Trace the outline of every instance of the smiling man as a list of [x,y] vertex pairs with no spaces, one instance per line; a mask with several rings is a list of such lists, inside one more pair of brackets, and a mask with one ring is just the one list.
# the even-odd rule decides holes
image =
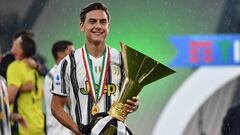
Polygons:
[[[120,53],[116,49],[109,47],[106,43],[106,38],[108,34],[110,25],[110,16],[106,6],[99,2],[95,2],[82,9],[80,15],[81,22],[80,23],[80,31],[85,33],[86,41],[85,45],[81,48],[78,49],[73,53],[63,59],[57,67],[57,73],[55,77],[54,88],[52,92],[53,93],[51,109],[53,114],[58,121],[78,135],[82,135],[81,126],[89,124],[95,114],[103,112],[107,112],[115,99],[116,101],[120,93],[121,81],[123,77],[123,67]],[[136,111],[139,105],[139,101],[138,97],[133,97],[129,99],[125,105],[128,109],[129,113]],[[69,96],[71,100],[71,112],[72,118],[64,111],[64,106]]]

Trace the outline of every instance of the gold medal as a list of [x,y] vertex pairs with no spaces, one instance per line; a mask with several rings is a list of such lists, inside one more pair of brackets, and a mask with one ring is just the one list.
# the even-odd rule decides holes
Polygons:
[[94,106],[93,104],[92,111],[92,115],[94,115],[98,113],[99,113],[99,108],[96,103]]

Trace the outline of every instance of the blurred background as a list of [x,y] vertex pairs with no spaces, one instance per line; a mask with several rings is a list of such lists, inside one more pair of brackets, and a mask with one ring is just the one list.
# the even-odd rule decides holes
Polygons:
[[[215,135],[221,134],[224,119],[230,107],[237,105],[240,99],[239,81],[240,69],[238,65],[240,54],[239,43],[240,39],[239,35],[240,29],[240,0],[180,0],[124,0],[118,1],[106,0],[100,1],[108,6],[111,16],[111,22],[110,32],[107,40],[107,44],[120,50],[119,42],[123,42],[135,49],[155,59],[177,71],[175,74],[146,86],[140,94],[141,103],[138,111],[128,116],[127,120],[127,124],[134,134],[139,135]],[[0,0],[0,44],[2,53],[6,52],[11,48],[13,35],[17,30],[24,29],[29,29],[34,33],[37,44],[38,52],[46,58],[48,67],[52,67],[54,63],[51,53],[51,46],[55,41],[63,39],[73,41],[75,48],[79,48],[85,43],[84,36],[79,30],[79,13],[82,8],[94,0],[73,0],[69,1],[63,0]],[[227,42],[225,51],[219,51],[219,45],[221,39]],[[209,49],[202,49],[205,45]]]

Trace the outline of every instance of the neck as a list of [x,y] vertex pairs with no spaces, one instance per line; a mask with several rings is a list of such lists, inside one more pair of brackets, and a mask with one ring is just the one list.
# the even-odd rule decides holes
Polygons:
[[25,58],[22,56],[15,56],[15,60],[23,60]]
[[93,45],[95,44],[86,43],[86,48],[88,53],[92,56],[96,58],[98,58],[102,56],[103,56],[105,47],[106,47],[105,43],[103,44]]
[[56,66],[57,65],[61,62],[61,59],[57,59],[55,62]]

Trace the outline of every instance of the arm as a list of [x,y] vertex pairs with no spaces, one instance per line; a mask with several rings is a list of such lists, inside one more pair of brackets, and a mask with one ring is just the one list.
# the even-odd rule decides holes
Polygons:
[[9,103],[12,104],[14,103],[15,99],[16,96],[18,92],[18,88],[14,85],[9,85],[8,88],[8,93]]
[[77,135],[82,135],[82,134],[79,130],[77,125],[71,118],[64,110],[64,105],[68,103],[68,97],[61,96],[54,94],[53,93],[51,105],[51,110],[54,117],[63,125],[74,132]]
[[34,86],[33,82],[29,81],[31,82],[28,82],[21,86],[19,89],[20,92],[30,92],[35,89]]
[[24,118],[18,114],[16,113],[11,113],[10,116],[10,120],[16,121],[17,122],[22,125],[23,128],[27,129],[28,127],[26,122]]
[[47,67],[43,64],[43,65],[35,59],[33,58],[28,58],[24,60],[26,61],[25,62],[32,68],[36,69],[38,72],[40,74],[44,76],[46,75],[48,71]]

